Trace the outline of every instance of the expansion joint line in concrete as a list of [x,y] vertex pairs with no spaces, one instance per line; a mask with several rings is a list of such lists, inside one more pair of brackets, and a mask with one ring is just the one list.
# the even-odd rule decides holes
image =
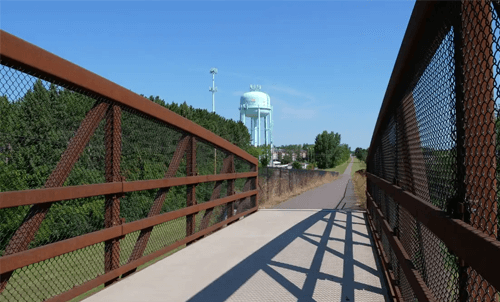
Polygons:
[[[347,190],[347,188],[351,179],[349,179],[347,183],[346,184],[346,185],[343,196],[342,198],[336,206],[335,209],[338,209],[338,207],[342,202],[345,198]],[[341,209],[343,209],[345,205],[345,202],[344,204]]]

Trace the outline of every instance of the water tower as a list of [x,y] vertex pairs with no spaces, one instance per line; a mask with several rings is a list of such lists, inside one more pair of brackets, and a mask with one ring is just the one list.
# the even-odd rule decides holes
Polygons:
[[[263,144],[272,146],[273,141],[272,136],[273,125],[272,114],[273,108],[270,103],[270,99],[269,95],[261,91],[261,85],[250,85],[250,91],[243,94],[240,100],[240,119],[246,126],[246,116],[251,119],[250,131],[251,135],[251,142],[253,146],[258,146]],[[264,131],[264,140],[261,140],[262,128]],[[261,129],[262,120],[262,118],[264,125]]]

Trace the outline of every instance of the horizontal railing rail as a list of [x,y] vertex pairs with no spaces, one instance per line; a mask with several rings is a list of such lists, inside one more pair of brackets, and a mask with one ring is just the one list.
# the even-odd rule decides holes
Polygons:
[[[109,228],[77,237],[72,238],[48,245],[28,250],[23,252],[2,257],[0,257],[0,274],[4,274],[29,265],[52,258],[105,241],[122,237],[133,232],[142,230],[182,217],[192,214],[220,205],[226,204],[233,201],[251,196],[257,194],[256,190],[245,192],[189,207],[179,210],[162,214],[136,221]],[[256,210],[249,210],[247,214]]]
[[189,120],[174,113],[167,109],[147,100],[143,97],[131,91],[70,62],[59,57],[4,31],[0,29],[0,54],[3,63],[28,73],[39,75],[40,78],[44,78],[62,86],[71,86],[75,90],[80,90],[92,93],[134,109],[153,118],[166,123],[211,143],[256,165],[259,161],[250,154],[204,128]]
[[[449,250],[462,259],[485,278],[490,281],[495,288],[500,288],[500,279],[498,276],[498,268],[500,268],[500,242],[459,219],[453,219],[449,214],[426,201],[381,178],[367,172],[367,177],[371,182],[379,187],[397,203],[410,213],[413,217],[424,225],[441,240],[445,243]],[[383,217],[380,207],[374,202],[372,197],[368,192],[368,199],[375,209],[378,215]],[[391,236],[395,233],[389,227],[384,230],[387,236]],[[384,225],[387,225],[387,221],[384,221]],[[488,262],[483,260],[488,258]]]
[[67,301],[103,284],[107,286],[135,272],[139,267],[204,237],[258,210],[258,160],[244,150],[204,128],[156,103],[42,49],[0,30],[0,109],[5,116],[0,124],[0,233],[0,300],[14,301]]
[[122,194],[137,191],[172,187],[186,185],[195,185],[201,183],[255,177],[259,176],[257,172],[246,172],[244,173],[231,173],[212,175],[208,175],[184,177],[126,182],[117,182],[87,185],[37,189],[5,192],[0,192],[0,209],[4,208],[28,205],[67,200],[112,194]]
[[500,115],[499,81],[500,67],[497,54],[500,47],[500,3],[496,1],[416,1],[383,101],[371,141],[367,158],[367,208],[369,223],[393,298],[398,301],[500,301],[500,267],[500,235],[498,231],[500,224],[500,148],[498,143]]
[[62,293],[45,301],[66,301],[93,289],[98,286],[111,280],[113,280],[132,271],[138,267],[147,263],[167,253],[191,242],[195,241],[195,240],[219,229],[225,225],[234,222],[239,219],[256,211],[256,209],[252,209],[233,216],[225,221],[218,223],[192,235],[188,236],[183,239],[178,241],[171,245],[162,248],[152,253],[121,266],[83,284],[75,287],[69,291]]

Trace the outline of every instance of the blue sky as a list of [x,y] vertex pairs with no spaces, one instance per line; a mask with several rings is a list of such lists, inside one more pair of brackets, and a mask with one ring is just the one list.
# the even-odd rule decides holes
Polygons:
[[211,93],[207,90],[211,84],[210,68],[217,67],[216,84],[218,88],[215,98],[217,113],[227,118],[239,120],[239,97],[253,84],[260,84],[263,91],[269,94],[274,108],[274,145],[313,143],[316,135],[324,130],[341,133],[341,140],[352,148],[368,147],[389,79],[414,5],[414,1],[376,1],[270,2],[261,1],[203,2],[180,2],[162,1],[140,2],[58,1],[52,2],[0,1],[0,28],[140,94],[159,96],[167,102],[187,103],[197,108],[211,109]]

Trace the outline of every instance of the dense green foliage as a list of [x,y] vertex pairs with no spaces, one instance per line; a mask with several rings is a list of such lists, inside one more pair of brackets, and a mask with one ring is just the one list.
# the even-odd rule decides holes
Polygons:
[[[0,192],[42,188],[86,115],[96,103],[95,99],[55,86],[45,87],[41,81],[36,81],[31,89],[18,98],[9,100],[6,96],[0,97],[0,168]],[[132,110],[122,109],[122,153],[119,173],[128,181],[154,179],[160,179],[164,177],[177,144],[182,134],[162,123],[140,115]],[[31,246],[36,246],[72,237],[104,228],[104,195],[95,197],[58,202],[53,204]],[[250,147],[250,136],[247,129],[242,123],[227,119],[206,110],[196,109],[184,103],[180,105],[174,103],[168,104],[158,97],[150,97],[149,100],[169,109],[211,131],[247,151]],[[65,186],[100,183],[105,183],[105,156],[104,131],[105,119],[103,119],[64,183]],[[127,194],[121,198],[121,216],[128,222],[146,217],[158,190],[149,190]],[[29,210],[29,206],[0,209],[0,253]],[[212,174],[214,170],[214,147],[199,141],[197,149],[197,169],[199,174]],[[185,207],[186,199],[186,187],[171,188],[161,212],[169,211]],[[197,185],[196,197],[199,202],[209,200],[214,183]],[[248,165],[241,160],[236,160],[236,171],[248,171]],[[218,150],[216,171],[220,171],[225,154]],[[186,165],[184,157],[176,176],[186,176]]]
[[315,164],[313,163],[311,163],[307,165],[307,170],[314,170],[315,168]]
[[260,146],[250,146],[248,150],[248,153],[257,158],[259,158],[259,166],[262,167],[266,167],[270,162],[272,157],[271,150],[271,145],[262,145]]
[[315,141],[314,149],[315,157],[318,168],[323,169],[332,168],[348,160],[351,152],[349,146],[346,144],[341,144],[341,135],[337,133],[324,131],[322,133],[317,135]]
[[292,162],[293,161],[292,159],[292,155],[290,153],[286,153],[283,155],[281,155],[281,159],[280,160],[281,164],[288,164]]
[[293,161],[292,167],[293,169],[297,169],[298,170],[302,169],[302,166],[300,162],[296,161],[294,163]]
[[360,161],[366,162],[366,160],[368,153],[367,149],[364,149],[359,147],[355,149],[354,154]]

